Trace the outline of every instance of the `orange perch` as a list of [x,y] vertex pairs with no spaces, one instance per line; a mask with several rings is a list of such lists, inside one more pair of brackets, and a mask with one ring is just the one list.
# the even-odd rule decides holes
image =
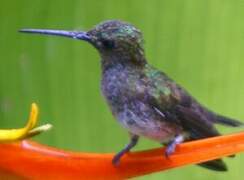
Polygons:
[[121,179],[139,176],[186,165],[198,163],[230,155],[244,151],[244,131],[236,134],[222,136],[201,140],[184,143],[178,146],[175,153],[168,159],[164,158],[163,148],[137,152],[129,153],[123,157],[119,166],[118,167],[114,167],[111,162],[114,155],[113,153],[102,154],[96,153],[69,152],[42,145],[26,140],[19,143],[7,144],[0,144],[0,176],[8,177],[20,179],[23,178],[40,180],[43,179],[57,179],[61,180],[66,179]]

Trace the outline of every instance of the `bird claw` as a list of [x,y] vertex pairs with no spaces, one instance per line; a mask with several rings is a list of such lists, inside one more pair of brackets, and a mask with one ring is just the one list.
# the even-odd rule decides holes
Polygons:
[[167,146],[165,150],[165,156],[168,160],[170,156],[171,155],[175,152],[176,144],[171,144]]
[[169,156],[173,154],[175,151],[177,145],[184,141],[184,137],[181,135],[177,135],[166,147],[165,152],[165,156],[168,160],[169,158]]
[[114,166],[118,166],[120,164],[120,160],[121,156],[120,154],[117,154],[113,157],[112,162],[112,163]]
[[132,135],[129,144],[125,145],[127,146],[119,152],[113,157],[112,162],[112,163],[114,166],[118,166],[120,162],[121,157],[125,154],[129,152],[137,143],[138,142],[139,136],[136,135]]

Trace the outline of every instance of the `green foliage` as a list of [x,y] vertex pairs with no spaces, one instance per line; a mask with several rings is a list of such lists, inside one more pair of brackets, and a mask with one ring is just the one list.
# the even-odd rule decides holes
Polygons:
[[[128,140],[126,133],[113,118],[101,95],[99,87],[100,75],[100,65],[98,53],[89,44],[76,40],[62,38],[20,34],[16,31],[22,28],[42,28],[86,30],[103,20],[112,19],[121,19],[132,23],[142,30],[146,42],[145,46],[147,57],[153,65],[163,70],[187,89],[204,104],[220,113],[240,119],[244,119],[244,84],[243,80],[244,72],[244,34],[244,26],[243,22],[244,14],[244,1],[240,0],[155,0],[151,1],[145,0],[125,0],[121,1],[105,0],[73,0],[65,1],[51,0],[16,0],[12,1],[2,0],[0,8],[0,128],[23,126],[27,117],[31,102],[37,102],[41,109],[41,123],[52,123],[55,128],[51,131],[41,135],[37,140],[50,145],[67,149],[98,152],[107,152],[120,150]],[[232,159],[226,159],[230,170],[226,173],[215,173],[193,166],[146,176],[138,179],[177,179],[212,180],[237,180],[241,179],[244,157],[239,155]],[[143,139],[137,149],[142,149],[160,146],[155,143]],[[222,133],[229,133],[234,129],[221,128]]]

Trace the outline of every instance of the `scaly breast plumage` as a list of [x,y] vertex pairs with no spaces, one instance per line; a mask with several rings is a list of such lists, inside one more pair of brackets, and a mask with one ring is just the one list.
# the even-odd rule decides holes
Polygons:
[[160,114],[156,113],[154,109],[152,107],[145,103],[139,100],[135,100],[137,101],[131,101],[126,104],[124,104],[122,110],[116,115],[121,125],[127,129],[132,133],[150,138],[160,142],[167,141],[176,135],[174,134],[176,133],[181,129],[179,129],[171,123],[161,117]]
[[135,87],[136,78],[135,77],[128,74],[129,73],[124,70],[120,70],[122,71],[112,69],[104,74],[103,77],[102,82],[102,86],[101,86],[103,94],[105,97],[112,110],[119,108],[129,101],[132,98],[136,88]]

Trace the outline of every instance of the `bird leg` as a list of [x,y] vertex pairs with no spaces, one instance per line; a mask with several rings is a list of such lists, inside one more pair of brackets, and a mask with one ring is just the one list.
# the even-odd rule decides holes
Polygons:
[[131,135],[130,140],[130,142],[119,152],[114,156],[112,161],[113,165],[118,165],[122,156],[126,153],[128,152],[137,144],[139,137],[138,135]]
[[175,152],[175,150],[176,146],[184,141],[184,136],[182,135],[176,135],[178,136],[174,136],[176,137],[168,143],[166,147],[165,153],[165,157],[168,158],[169,158],[169,156]]

